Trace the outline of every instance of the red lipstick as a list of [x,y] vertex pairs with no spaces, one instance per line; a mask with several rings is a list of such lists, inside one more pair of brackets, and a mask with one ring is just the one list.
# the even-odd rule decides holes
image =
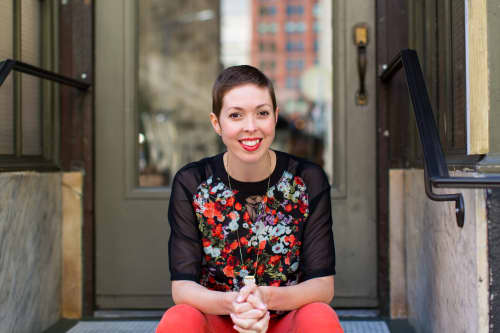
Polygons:
[[[240,145],[247,151],[253,151],[257,150],[260,146],[262,141],[262,139],[241,139],[243,140],[239,140]],[[253,140],[258,140],[258,142],[257,144],[252,146],[246,145],[242,142],[245,141],[255,141]]]

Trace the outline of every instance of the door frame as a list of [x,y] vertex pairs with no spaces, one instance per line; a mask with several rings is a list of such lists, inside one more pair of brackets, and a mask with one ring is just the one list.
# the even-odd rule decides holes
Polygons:
[[[401,74],[393,78],[389,84],[385,85],[377,78],[377,118],[376,122],[377,130],[377,193],[378,257],[378,286],[380,315],[385,316],[390,316],[390,291],[389,268],[390,263],[389,250],[389,180],[389,169],[397,167],[404,167],[400,164],[403,159],[399,146],[406,147],[405,132],[400,128],[407,128],[399,125],[408,123],[409,115],[409,102],[405,79]],[[396,0],[376,0],[376,50],[377,76],[400,50],[408,48],[408,2]]]
[[[62,171],[69,171],[80,170],[84,171],[82,201],[83,208],[82,225],[82,258],[83,278],[82,317],[92,316],[95,308],[94,299],[94,180],[94,86],[83,93],[60,86],[61,133],[60,134],[61,144],[60,159]],[[59,10],[58,24],[59,39],[58,62],[60,74],[85,80],[93,85],[94,71],[94,0],[75,0],[64,2],[58,2]]]
[[[77,111],[61,115],[61,139],[61,163],[63,170],[85,169],[83,195],[83,224],[82,228],[83,242],[83,316],[92,316],[95,309],[95,276],[94,263],[95,259],[94,198],[94,93],[92,88],[83,99],[61,89],[61,109]],[[389,266],[388,243],[389,239],[388,220],[389,215],[388,188],[388,176],[391,165],[390,132],[388,137],[385,131],[390,129],[392,122],[388,114],[395,114],[396,109],[408,108],[407,90],[399,83],[394,85],[390,99],[386,88],[377,80],[377,144],[377,214],[378,280],[379,308],[382,315],[388,315],[390,302],[389,287]],[[61,74],[79,77],[85,72],[88,81],[93,82],[94,60],[94,0],[77,0],[60,5],[59,32],[61,47],[59,51],[59,65]],[[376,59],[379,72],[397,51],[408,46],[407,15],[406,4],[396,0],[376,0]],[[390,29],[395,23],[400,29]],[[403,110],[402,114],[409,114]]]

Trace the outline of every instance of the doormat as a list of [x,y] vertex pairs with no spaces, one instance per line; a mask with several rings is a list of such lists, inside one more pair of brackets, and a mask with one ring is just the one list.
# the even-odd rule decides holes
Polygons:
[[[79,322],[78,324],[68,331],[68,333],[154,333],[157,325],[159,321],[90,321],[86,322]],[[340,320],[345,333],[390,333],[389,329],[384,321],[355,321],[351,320],[345,321]]]

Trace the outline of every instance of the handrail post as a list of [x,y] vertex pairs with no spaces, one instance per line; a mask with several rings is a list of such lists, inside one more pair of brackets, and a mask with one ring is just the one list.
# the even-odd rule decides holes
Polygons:
[[462,193],[446,194],[438,194],[433,191],[433,185],[437,187],[464,188],[479,188],[500,187],[500,177],[491,176],[478,178],[470,177],[450,177],[446,161],[440,141],[439,134],[433,114],[432,109],[425,82],[416,51],[407,49],[400,52],[380,75],[382,82],[387,83],[401,68],[404,71],[410,97],[412,104],[424,156],[424,175],[425,191],[428,197],[434,201],[454,201],[457,224],[459,227],[463,227],[465,217],[464,200]]

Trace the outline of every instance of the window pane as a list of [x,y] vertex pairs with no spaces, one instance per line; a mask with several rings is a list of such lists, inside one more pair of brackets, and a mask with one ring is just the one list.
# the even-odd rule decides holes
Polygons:
[[[293,22],[294,35],[286,32],[286,6],[276,6],[272,11],[273,15],[261,15],[261,1],[241,0],[224,0],[220,1],[192,0],[186,2],[151,0],[139,1],[138,90],[138,127],[137,137],[139,150],[138,163],[140,186],[168,186],[175,172],[184,164],[221,151],[225,148],[212,129],[208,119],[211,108],[211,90],[213,82],[221,68],[241,64],[249,64],[260,67],[274,82],[280,110],[280,116],[273,148],[308,158],[322,165],[330,177],[332,168],[331,132],[332,124],[332,62],[331,1],[326,1],[315,17],[312,13],[316,0],[296,1],[300,13],[307,10],[312,12],[299,17],[300,21]],[[302,33],[317,24],[319,33]]]
[[[9,154],[14,154],[14,132],[13,93],[13,82],[12,75],[9,76],[0,88],[0,155]],[[7,1],[0,1],[0,62],[8,58],[13,58],[13,0],[9,0]]]
[[219,41],[218,2],[201,0],[175,1],[141,0],[137,2],[139,7],[138,44],[138,131],[137,135],[139,156],[138,160],[139,176],[138,185],[143,186],[165,186],[169,185],[175,172],[184,164],[220,152],[221,148],[218,137],[211,128],[208,117],[211,110],[211,88],[219,69]]
[[22,99],[21,103],[22,107],[22,119],[23,155],[42,155],[42,137],[41,90],[41,80],[35,77],[23,74],[21,77],[22,79]]
[[[22,82],[21,89],[22,121],[23,151],[23,155],[42,155],[42,135],[41,96],[41,80],[32,76],[26,75],[21,75]],[[37,66],[41,66],[41,1],[37,0],[23,0],[21,7],[21,61]]]

